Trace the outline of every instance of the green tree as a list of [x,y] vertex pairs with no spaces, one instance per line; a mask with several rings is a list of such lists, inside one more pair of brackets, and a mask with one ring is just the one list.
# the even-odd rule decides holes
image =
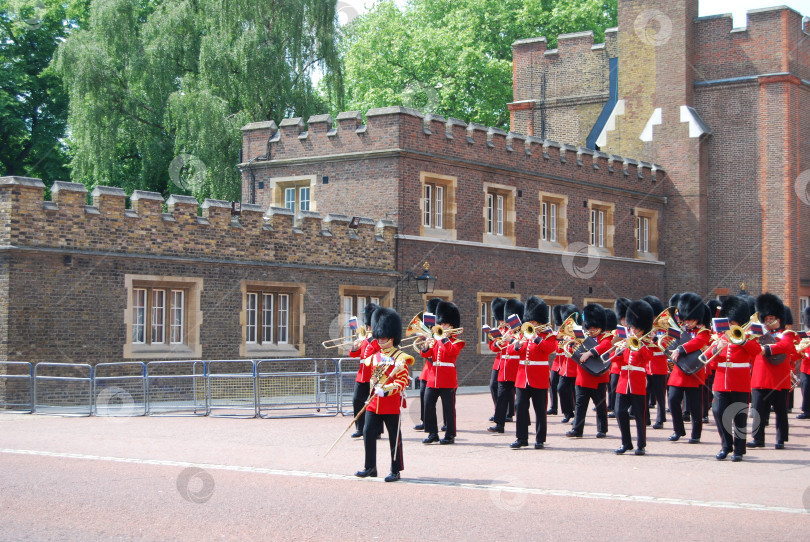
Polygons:
[[248,122],[314,114],[326,109],[308,77],[316,65],[322,69],[335,97],[342,94],[336,39],[336,0],[103,0],[92,3],[88,25],[68,38],[61,46],[54,64],[70,93],[70,121],[73,178],[91,186],[102,184],[167,193],[189,193],[200,198],[240,199],[239,151],[241,144],[241,127]]
[[518,39],[545,36],[549,39],[549,47],[555,47],[557,34],[593,30],[597,41],[604,40],[604,30],[617,24],[617,0],[411,0],[401,11],[392,0],[382,0],[367,13],[357,18],[347,26],[341,40],[341,47],[346,85],[346,104],[348,108],[362,110],[390,105],[404,105],[473,122],[506,128],[510,119],[506,104],[512,100],[512,43]]
[[68,100],[56,74],[48,67],[60,41],[70,33],[83,19],[88,10],[84,1],[68,2],[57,0],[0,0],[0,114],[0,175],[19,175],[42,178],[47,184],[57,179],[67,179],[69,175],[67,164],[69,160],[63,140],[65,135],[68,110]]

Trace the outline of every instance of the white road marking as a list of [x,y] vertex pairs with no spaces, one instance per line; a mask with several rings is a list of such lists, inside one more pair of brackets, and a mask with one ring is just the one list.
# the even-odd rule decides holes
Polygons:
[[[650,504],[674,505],[739,510],[747,510],[793,514],[809,514],[810,510],[803,508],[793,508],[751,503],[716,501],[707,501],[638,495],[616,494],[609,493],[520,487],[504,485],[430,480],[426,479],[402,479],[400,483],[450,487],[465,489],[533,495],[632,502]],[[197,463],[165,460],[100,456],[84,454],[0,448],[0,453],[98,461],[147,465],[178,467],[195,467],[207,470],[246,472],[282,476],[341,480],[358,480],[355,476],[351,475],[265,468],[233,465]],[[382,478],[368,478],[368,482],[383,482]]]

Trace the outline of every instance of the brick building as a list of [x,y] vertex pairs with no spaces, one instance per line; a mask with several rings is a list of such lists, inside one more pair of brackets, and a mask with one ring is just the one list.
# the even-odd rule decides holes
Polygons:
[[784,6],[748,11],[746,28],[732,28],[731,14],[698,18],[698,0],[657,1],[619,0],[618,28],[606,32],[605,44],[594,44],[591,32],[558,37],[558,49],[548,50],[542,37],[514,43],[514,102],[510,104],[512,129],[660,164],[668,173],[664,191],[667,201],[660,225],[660,258],[667,262],[665,282],[667,293],[691,289],[709,298],[737,292],[742,282],[750,293],[775,292],[796,310],[806,306],[810,293],[810,252],[806,232],[810,224],[808,188],[810,169],[810,24],[798,13]]
[[[96,188],[89,206],[83,186],[58,182],[45,202],[40,181],[13,177],[0,179],[0,214],[3,240],[0,261],[0,359],[83,361],[255,358],[334,355],[320,346],[322,340],[343,334],[342,324],[371,300],[396,308],[407,322],[435,294],[459,304],[467,345],[459,364],[461,385],[486,383],[493,358],[478,330],[491,320],[488,303],[495,297],[541,296],[550,304],[599,302],[611,306],[616,297],[660,296],[689,289],[709,298],[736,291],[744,281],[749,292],[773,291],[797,309],[810,293],[803,232],[808,226],[810,171],[810,51],[800,15],[786,8],[751,11],[746,29],[732,29],[730,16],[697,18],[697,0],[619,0],[619,28],[607,31],[605,43],[594,45],[590,32],[559,36],[557,50],[548,50],[542,37],[514,43],[514,97],[510,132],[396,107],[318,116],[254,123],[243,127],[241,215],[233,215],[229,203],[172,196],[165,203],[158,193],[135,192],[129,200],[120,189]],[[438,279],[435,293],[419,296],[411,279],[427,264]],[[356,230],[349,227],[351,217],[375,217],[360,220]]]

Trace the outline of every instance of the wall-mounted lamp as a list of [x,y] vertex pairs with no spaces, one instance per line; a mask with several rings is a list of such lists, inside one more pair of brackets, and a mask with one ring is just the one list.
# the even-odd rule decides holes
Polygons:
[[433,293],[437,278],[429,274],[428,270],[430,265],[426,262],[423,265],[423,271],[421,275],[417,276],[411,271],[407,271],[405,278],[409,283],[412,278],[416,281],[417,290],[419,294]]

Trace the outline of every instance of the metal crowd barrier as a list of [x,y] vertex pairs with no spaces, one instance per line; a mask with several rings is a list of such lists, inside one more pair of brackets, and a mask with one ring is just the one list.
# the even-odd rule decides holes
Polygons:
[[93,367],[88,364],[41,362],[35,365],[33,375],[34,397],[33,411],[39,414],[47,414],[67,416],[91,416],[93,408]]
[[257,363],[253,360],[215,360],[206,362],[207,374],[208,406],[209,415],[214,416],[247,417],[253,418],[257,416]]
[[313,416],[336,416],[340,410],[341,399],[340,395],[339,360],[331,358],[294,358],[290,359],[267,359],[257,361],[257,403],[258,415],[263,418],[277,418]]
[[14,361],[0,361],[0,411],[20,413],[32,413],[34,409],[33,366],[30,362]]
[[121,363],[100,363],[95,366],[94,377],[94,406],[93,413],[97,416],[142,416],[147,414],[146,364],[142,362],[123,362]]
[[194,416],[204,416],[208,414],[208,398],[206,372],[206,362],[201,360],[187,360],[185,361],[151,361],[146,364],[146,414],[151,415],[168,414]]
[[273,418],[327,416],[352,412],[351,399],[359,360],[347,358],[292,358],[253,360],[197,360],[101,363],[94,367],[89,364],[43,362],[36,364],[14,361],[0,362],[0,412],[34,413],[70,416],[113,416],[118,417],[152,415],[220,416]]

